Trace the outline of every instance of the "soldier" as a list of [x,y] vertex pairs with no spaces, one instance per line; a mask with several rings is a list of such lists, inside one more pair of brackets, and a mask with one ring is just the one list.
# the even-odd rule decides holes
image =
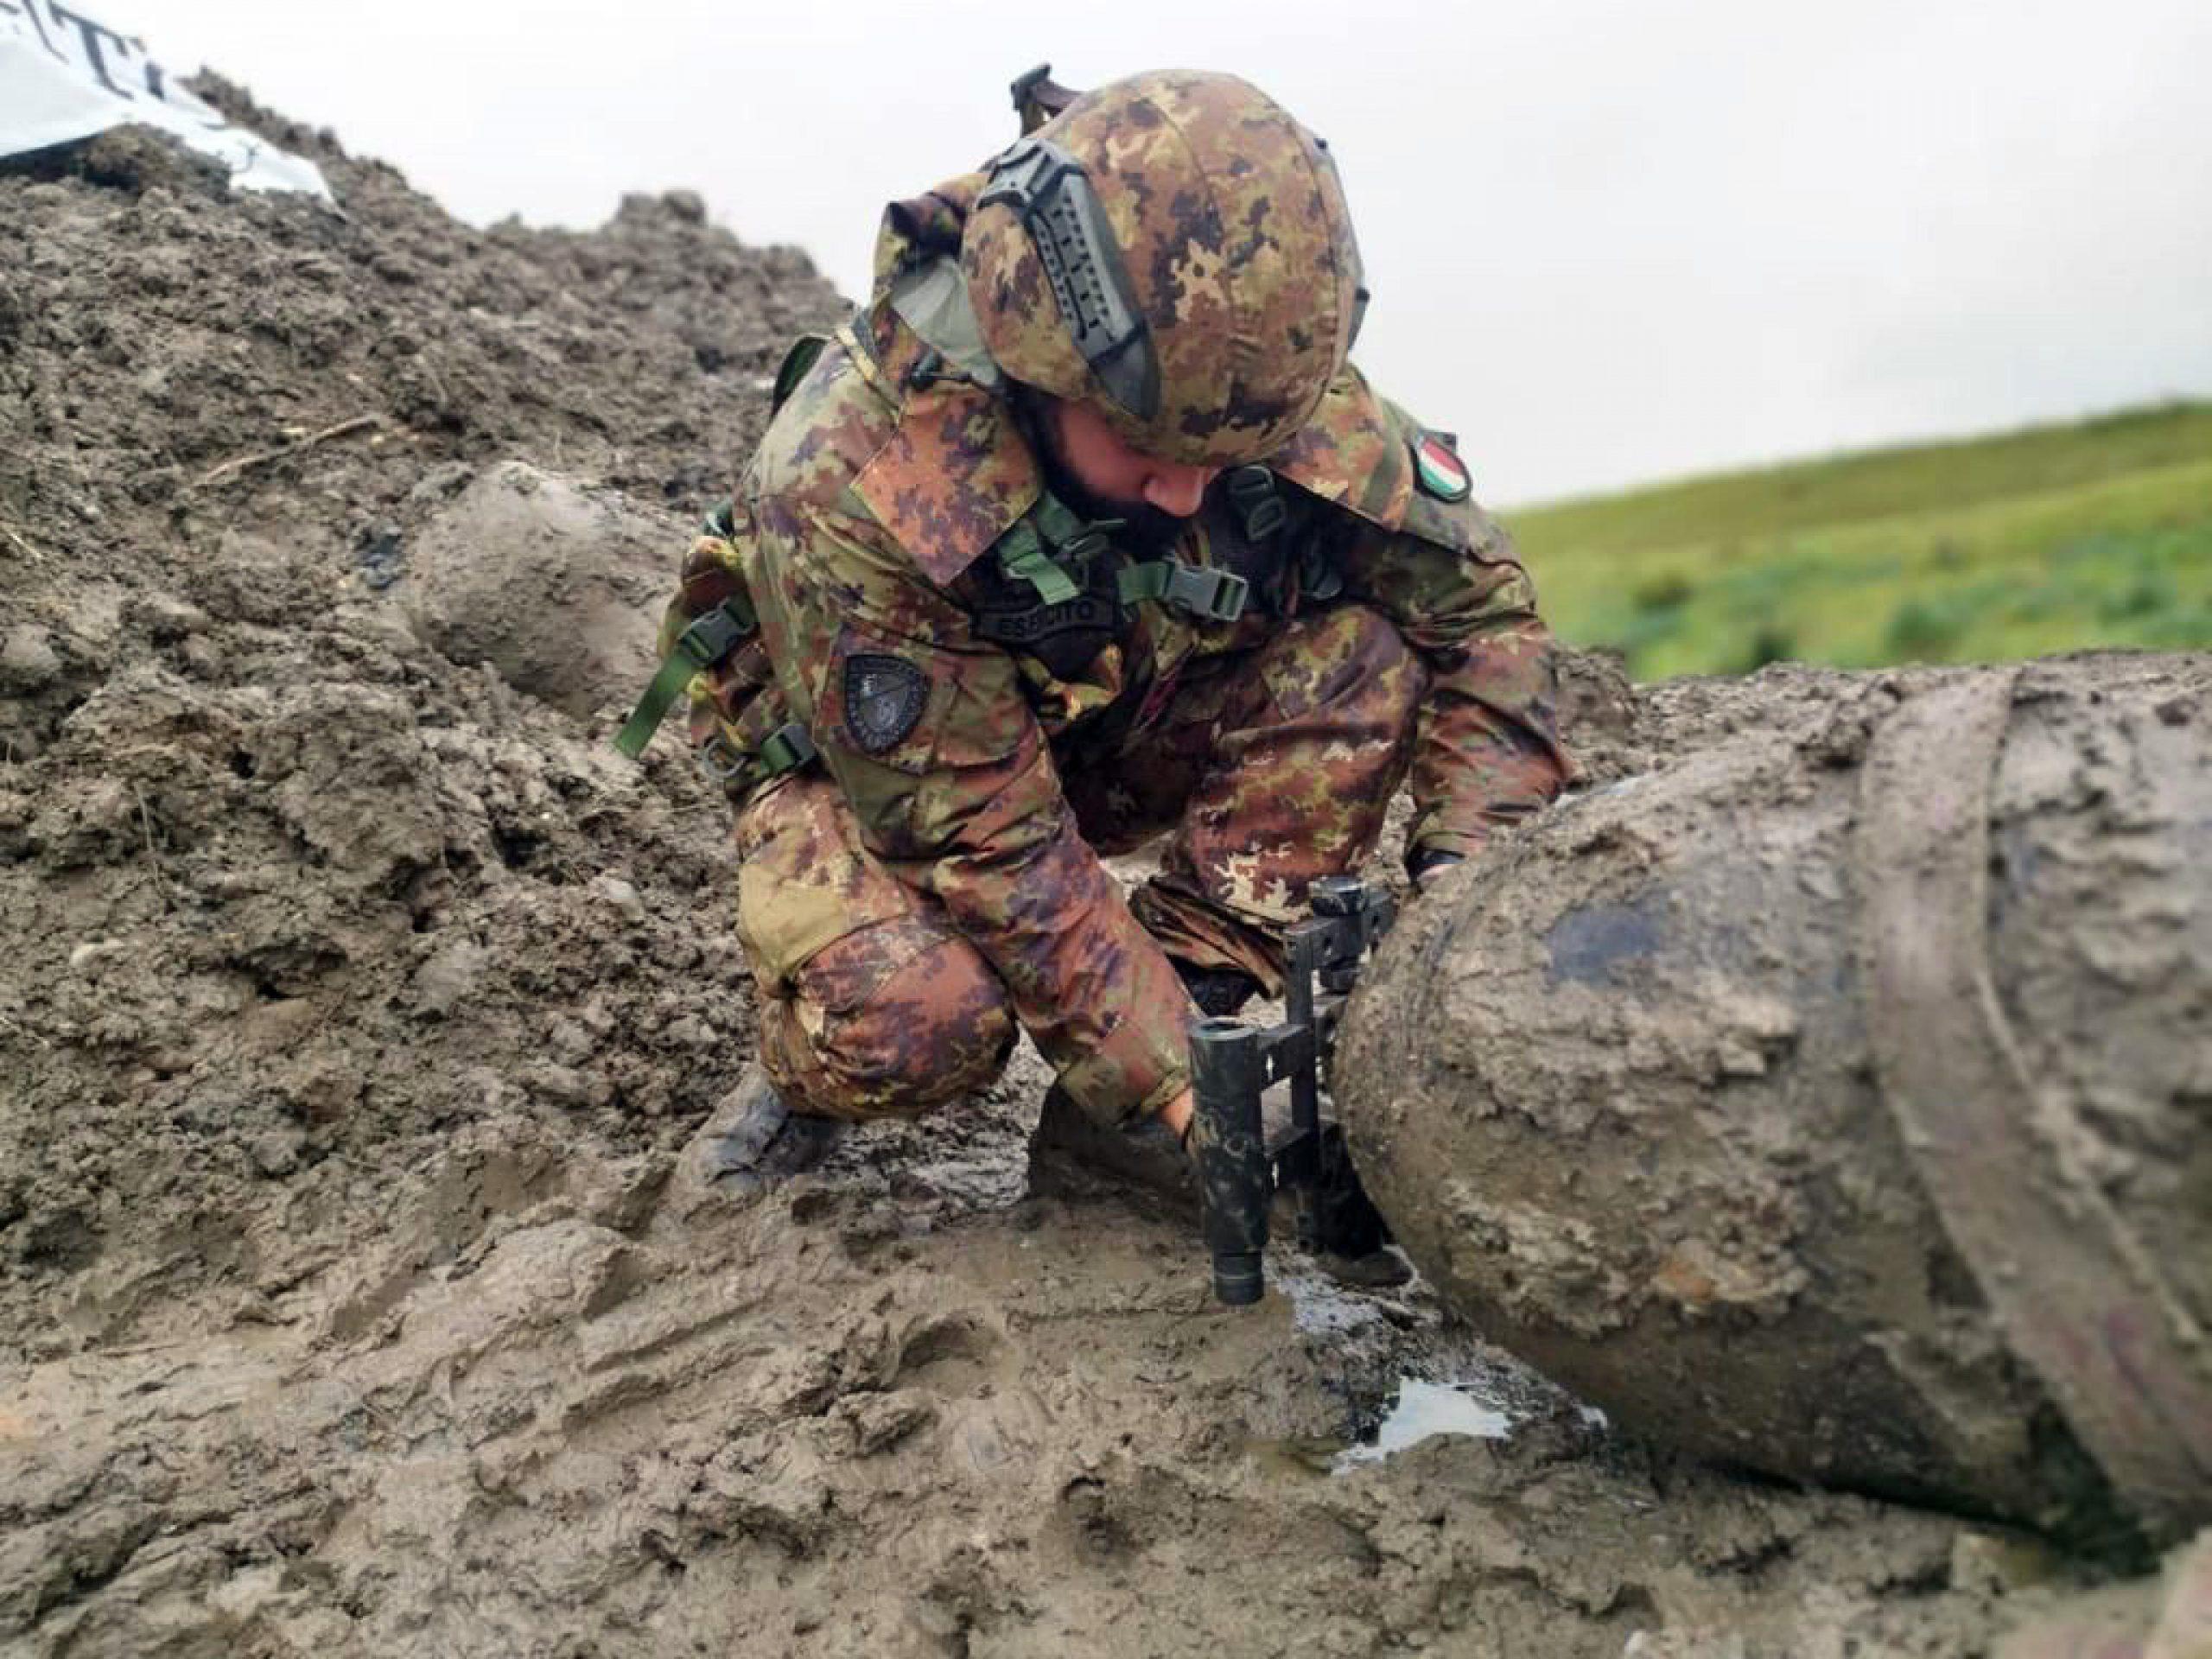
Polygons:
[[[1391,796],[1409,777],[1415,804],[1408,863],[1418,880],[1554,797],[1571,770],[1555,734],[1554,662],[1529,583],[1501,531],[1477,509],[1453,442],[1378,397],[1347,359],[1367,297],[1344,199],[1327,148],[1254,86],[1224,74],[1161,71],[1081,95],[984,167],[887,210],[870,302],[832,337],[801,341],[779,376],[777,411],[730,504],[691,550],[663,633],[666,666],[623,741],[633,752],[687,682],[698,753],[737,804],[738,930],[760,990],[760,1061],[693,1145],[696,1176],[747,1191],[816,1162],[842,1122],[922,1113],[988,1085],[1024,1029],[1058,1072],[1039,1138],[1176,1146],[1190,1124],[1186,1026],[1281,985],[1282,933],[1314,878],[1355,869],[1373,852]],[[1160,872],[1128,898],[1099,860],[1166,835]]]

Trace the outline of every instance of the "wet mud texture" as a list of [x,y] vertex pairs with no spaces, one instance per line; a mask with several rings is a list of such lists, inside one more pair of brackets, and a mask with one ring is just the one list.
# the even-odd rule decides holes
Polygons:
[[[1675,762],[1572,801],[1421,907],[1387,945],[1347,1022],[1338,1084],[1360,1166],[1411,1255],[1482,1330],[1637,1428],[1741,1465],[2033,1521],[2087,1544],[2124,1544],[2127,1512],[2164,1542],[2212,1521],[2212,1359],[2190,1341],[2212,1297],[2212,658],[2105,657],[1944,674],[1773,676],[1765,720],[1680,747]],[[1954,944],[1986,984],[1900,983],[1897,950],[1942,958],[1951,899],[1964,906]],[[1986,1016],[2016,1053],[1981,1070],[1969,1055]],[[1658,692],[1681,738],[1710,687]],[[2163,1361],[2150,1338],[2182,1333]]]
[[[512,571],[517,604],[555,604],[609,664],[636,641],[619,612],[629,554],[594,569],[569,527],[615,512],[623,550],[662,524],[669,556],[756,435],[785,338],[843,309],[797,253],[741,246],[682,194],[633,198],[590,234],[460,226],[383,168],[214,88],[228,107],[326,164],[345,210],[240,195],[163,144],[125,133],[0,179],[0,1652],[7,1655],[744,1654],[1973,1654],[2061,1596],[2071,1571],[1996,1528],[1717,1476],[1605,1433],[1413,1294],[1334,1296],[1277,1262],[1304,1299],[1232,1317],[1208,1304],[1201,1257],[1179,1227],[1116,1204],[1023,1200],[1023,1141],[1045,1081],[1033,1065],[929,1123],[862,1130],[819,1173],[749,1209],[690,1189],[675,1154],[745,1063],[752,1018],[731,922],[727,810],[670,748],[632,769],[605,744],[630,687],[550,677],[542,615],[487,643],[477,597]],[[1406,1375],[1483,1382],[1522,1402],[1511,1440],[1442,1440],[1338,1477],[1316,1471]],[[471,569],[456,524],[514,525],[512,461],[562,502],[554,596],[505,546]],[[1601,776],[1633,769],[1665,736],[1624,684],[1590,664],[1586,737]],[[1771,683],[1731,704],[1756,721]]]

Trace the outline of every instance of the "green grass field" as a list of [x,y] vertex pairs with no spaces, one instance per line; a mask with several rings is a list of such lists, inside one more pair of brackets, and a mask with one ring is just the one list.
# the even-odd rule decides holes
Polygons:
[[2094,645],[2212,649],[2212,404],[2177,403],[1993,437],[1851,454],[1503,513],[1536,578],[1546,616],[1565,640],[1624,650],[1635,678],[1743,671],[1783,658],[1850,666],[1996,660]]

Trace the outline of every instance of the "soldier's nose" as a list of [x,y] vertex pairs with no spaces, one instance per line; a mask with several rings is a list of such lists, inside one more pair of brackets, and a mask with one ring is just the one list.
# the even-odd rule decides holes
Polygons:
[[1218,469],[1204,466],[1157,465],[1146,482],[1144,499],[1147,504],[1176,518],[1187,518],[1197,512],[1205,491]]

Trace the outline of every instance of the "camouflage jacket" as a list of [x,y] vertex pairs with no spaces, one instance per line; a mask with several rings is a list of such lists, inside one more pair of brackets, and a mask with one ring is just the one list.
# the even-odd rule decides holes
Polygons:
[[[1197,656],[1251,646],[1296,595],[1228,625],[1144,602],[1126,637],[1062,672],[979,635],[976,618],[1005,579],[992,550],[1039,500],[1040,467],[1004,397],[950,366],[893,303],[901,277],[954,253],[982,175],[971,174],[887,211],[873,299],[791,390],[741,477],[730,537],[695,545],[663,641],[741,582],[759,618],[760,632],[693,686],[693,737],[749,751],[790,718],[804,723],[850,802],[867,846],[904,880],[937,899],[1006,983],[1020,1019],[1078,1102],[1103,1117],[1156,1109],[1187,1082],[1186,1000],[1173,969],[1076,829],[1054,765],[1090,725],[1171,685],[1178,666]],[[1267,462],[1292,513],[1303,569],[1390,617],[1429,671],[1412,773],[1414,845],[1461,854],[1555,795],[1572,768],[1555,736],[1554,664],[1530,584],[1501,531],[1468,501],[1451,505],[1420,487],[1414,447],[1427,435],[1348,369],[1305,430]],[[1205,518],[1178,544],[1178,557],[1203,566],[1211,551]],[[881,717],[907,693],[912,723]]]

